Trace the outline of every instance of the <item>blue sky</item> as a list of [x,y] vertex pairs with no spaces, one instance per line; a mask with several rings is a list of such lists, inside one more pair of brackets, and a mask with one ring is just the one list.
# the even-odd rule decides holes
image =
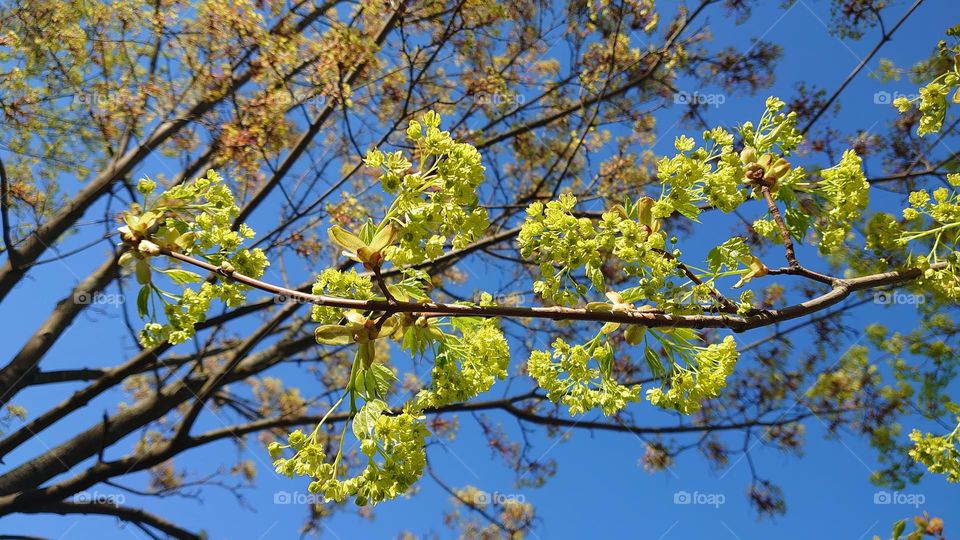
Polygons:
[[[887,535],[893,521],[926,510],[945,519],[948,533],[960,525],[958,491],[938,477],[930,477],[900,493],[895,502],[924,500],[919,508],[906,504],[876,504],[884,496],[867,479],[876,463],[873,450],[861,439],[850,435],[824,440],[825,427],[815,419],[808,421],[804,457],[786,456],[754,439],[748,440],[756,470],[782,487],[789,507],[785,516],[758,522],[746,499],[751,474],[745,459],[715,473],[695,451],[682,454],[668,472],[650,474],[638,465],[644,443],[632,435],[574,430],[569,440],[548,438],[537,430],[531,435],[532,455],[557,460],[558,474],[540,489],[516,488],[513,476],[491,453],[475,422],[464,414],[457,440],[432,443],[429,460],[450,486],[473,485],[487,492],[522,498],[534,504],[540,521],[532,538],[553,539],[623,535],[642,538],[869,538]],[[793,96],[796,81],[814,82],[831,93],[877,42],[875,30],[859,41],[840,40],[826,32],[830,9],[825,1],[804,0],[784,10],[777,1],[762,2],[746,25],[735,26],[714,7],[708,12],[716,43],[746,49],[752,36],[762,36],[784,46],[784,56],[777,65],[774,87],[755,96],[724,95],[722,104],[707,111],[708,122],[731,125],[760,116],[766,95]],[[148,501],[150,509],[186,527],[209,530],[214,538],[295,538],[306,511],[299,504],[274,504],[277,492],[306,493],[306,481],[275,477],[265,453],[253,446],[242,454],[258,464],[257,486],[243,493],[253,511],[239,509],[232,495],[216,488],[206,490],[202,502],[175,498]],[[47,315],[66,289],[103,262],[104,246],[75,257],[37,267],[0,307],[4,330],[0,350],[8,358]],[[428,478],[423,479],[416,496],[377,506],[374,520],[341,513],[327,523],[324,538],[392,538],[399,530],[452,536],[442,523],[442,513],[449,508],[449,497]],[[134,349],[128,338],[118,339],[121,306],[107,304],[85,311],[44,360],[43,369],[108,366],[128,357]],[[959,14],[955,0],[926,0],[867,67],[875,70],[881,56],[905,67],[926,56]],[[824,119],[844,133],[862,129],[876,132],[896,114],[892,107],[875,99],[878,91],[912,93],[917,89],[908,81],[881,84],[863,73],[842,93],[837,119]],[[140,530],[118,527],[112,519],[45,516],[9,516],[0,521],[0,532],[59,538],[146,538]],[[113,410],[122,395],[110,392],[8,456],[7,463],[17,463],[62,441],[79,427],[97,421],[103,410]],[[177,465],[197,474],[211,470],[211,463],[231,463],[239,450],[225,442],[178,457]],[[919,322],[911,306],[882,307],[868,304],[851,317],[851,322],[883,321],[908,331]],[[71,385],[51,385],[24,390],[17,399],[32,415],[74,389]],[[704,229],[711,232],[687,240],[687,253],[701,254],[734,229],[729,220],[706,216]],[[684,130],[677,123],[678,107],[656,113],[660,138],[654,149],[659,153],[672,152],[672,140]],[[474,258],[463,265],[490,290],[500,286],[495,269]],[[638,425],[655,425],[665,418],[646,403],[633,408]],[[266,208],[253,216],[254,229],[269,230],[277,215]],[[64,243],[64,251],[103,231],[95,224]],[[678,89],[707,95],[722,94],[721,88],[698,88],[689,80],[679,80]],[[677,492],[723,504],[674,504]],[[302,372],[288,367],[270,373],[299,385]],[[519,435],[511,418],[491,413],[512,436]],[[888,12],[888,27],[909,5],[899,1]],[[888,208],[896,198],[878,192],[873,208]],[[208,414],[197,428],[219,428],[218,419]],[[138,173],[155,175],[162,164],[148,162]],[[63,290],[49,292],[38,285],[53,281],[63,283]],[[807,261],[816,261],[816,251],[804,246],[799,255]],[[765,335],[762,330],[739,338],[744,343]],[[92,495],[117,496],[116,490],[96,489]],[[125,493],[127,505],[139,505],[138,497]],[[869,172],[879,172],[878,163],[868,163]],[[727,440],[744,439],[740,431]],[[855,335],[844,348],[859,342]]]

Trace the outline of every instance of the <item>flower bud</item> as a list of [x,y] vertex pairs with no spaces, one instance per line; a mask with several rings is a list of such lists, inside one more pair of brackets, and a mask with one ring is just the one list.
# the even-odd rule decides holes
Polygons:
[[745,146],[741,152],[740,155],[741,162],[745,165],[757,162],[757,156],[755,148],[749,146]]
[[639,325],[630,325],[624,333],[624,337],[627,343],[631,345],[638,345],[643,341],[647,328],[647,327]]
[[138,250],[143,253],[150,255],[160,255],[160,248],[154,243],[150,241],[146,240],[141,240],[138,246]]
[[773,165],[770,169],[767,175],[768,178],[779,179],[783,177],[789,171],[791,167],[789,163],[784,159],[780,157]]
[[769,170],[774,161],[775,155],[767,153],[763,155],[757,160],[757,164],[761,166],[765,170]]
[[759,181],[763,179],[765,173],[764,169],[760,165],[756,163],[752,163],[745,168],[745,176],[747,180],[747,183],[751,183]]

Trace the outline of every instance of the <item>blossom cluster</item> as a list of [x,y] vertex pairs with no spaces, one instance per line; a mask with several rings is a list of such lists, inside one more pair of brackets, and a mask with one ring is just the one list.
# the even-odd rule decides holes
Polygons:
[[[288,445],[272,442],[268,448],[278,473],[291,477],[298,475],[315,478],[307,487],[311,493],[322,494],[327,501],[341,502],[352,496],[358,506],[370,505],[402,495],[419,479],[426,465],[425,442],[428,431],[421,417],[406,411],[399,414],[392,413],[385,402],[372,399],[352,419],[352,431],[360,442],[360,448],[367,461],[366,467],[354,476],[340,480],[340,455],[330,464],[318,437],[318,430],[308,437],[299,430],[289,434]],[[289,458],[282,457],[285,449],[292,449],[296,452]]]
[[648,274],[660,279],[675,266],[661,255],[666,240],[665,233],[660,230],[660,220],[653,216],[654,201],[650,198],[643,198],[636,202],[616,206],[604,213],[598,223],[586,217],[577,217],[573,211],[578,199],[570,194],[563,194],[557,200],[546,203],[534,202],[527,209],[527,216],[517,237],[521,255],[534,260],[539,266],[541,278],[534,283],[534,290],[544,298],[560,305],[573,305],[588,291],[587,286],[576,279],[575,273],[581,269],[596,290],[605,290],[605,282],[601,267],[606,257],[615,256],[624,266],[623,271],[629,275],[641,276]]
[[940,55],[953,58],[953,68],[919,89],[919,95],[912,99],[902,96],[894,100],[893,105],[902,113],[909,111],[918,100],[918,109],[921,115],[917,129],[917,135],[922,136],[940,131],[944,122],[948,105],[947,101],[949,94],[953,92],[953,103],[960,103],[960,64],[956,59],[960,52],[960,43],[949,50],[941,41]]
[[551,401],[566,404],[571,415],[580,414],[599,407],[604,414],[611,415],[623,408],[629,403],[639,401],[640,385],[622,385],[612,375],[613,351],[608,343],[601,344],[595,343],[588,347],[580,345],[571,346],[559,338],[553,344],[552,354],[546,351],[534,351],[528,361],[527,370],[541,388],[547,391],[547,396]]
[[[134,207],[123,215],[124,225],[118,230],[126,248],[119,261],[122,266],[131,267],[141,288],[136,302],[140,316],[151,315],[153,320],[146,324],[139,337],[143,345],[150,346],[166,341],[174,344],[181,343],[193,336],[195,325],[204,320],[211,302],[218,299],[231,308],[243,305],[248,287],[230,280],[204,281],[200,275],[175,266],[156,268],[152,262],[163,250],[197,256],[226,270],[255,278],[261,276],[269,263],[262,250],[241,248],[243,241],[254,237],[254,231],[243,223],[234,228],[234,221],[239,212],[231,192],[219,174],[210,169],[204,177],[176,185],[159,194],[154,194],[156,183],[146,178],[138,181],[137,188],[144,198],[143,205]],[[164,276],[176,285],[184,287],[179,295],[163,290],[156,280],[156,276]],[[167,321],[159,322],[158,306]],[[201,283],[196,291],[186,285],[192,283]]]
[[[912,257],[912,265],[924,272],[916,284],[945,300],[955,302],[960,300],[960,255],[960,193],[941,187],[931,193],[927,190],[914,191],[908,196],[909,207],[903,210],[903,217],[912,228],[902,233],[899,240],[903,244],[923,242],[924,249],[922,254]],[[960,174],[950,174],[947,178],[954,187],[960,187]],[[945,266],[934,268],[933,263],[946,262]]]
[[420,166],[414,171],[412,162],[400,151],[385,153],[377,149],[369,151],[364,160],[368,167],[381,171],[380,182],[384,190],[395,197],[385,219],[397,227],[399,244],[384,254],[387,259],[398,265],[415,264],[441,255],[448,240],[454,249],[461,249],[481,236],[488,226],[488,216],[485,209],[478,207],[477,190],[483,179],[484,170],[481,155],[472,145],[454,141],[448,132],[438,129],[441,119],[438,113],[431,111],[422,116],[421,121],[411,120],[406,131],[407,138],[415,147],[414,155]]
[[[373,285],[369,276],[358,274],[355,270],[341,271],[334,268],[328,268],[319,274],[312,288],[312,293],[318,295],[325,295],[342,298],[365,300],[374,298]],[[344,317],[344,310],[335,307],[314,305],[311,314],[314,321],[321,324],[334,324]]]
[[672,409],[688,414],[699,410],[703,401],[717,397],[725,386],[727,377],[731,374],[739,356],[735,340],[732,336],[728,336],[720,343],[715,343],[703,348],[698,348],[691,365],[683,366],[675,364],[668,375],[668,387],[666,391],[661,387],[648,389],[646,396],[651,403],[660,407]]
[[933,473],[944,474],[949,482],[960,482],[960,439],[958,435],[960,431],[960,424],[956,429],[949,434],[938,436],[928,433],[924,434],[915,429],[908,435],[914,446],[909,452],[910,457],[923,464]]
[[462,337],[444,333],[438,340],[437,352],[432,370],[430,387],[419,392],[414,400],[418,408],[435,408],[454,403],[464,402],[490,389],[496,381],[506,378],[510,355],[508,344],[495,319],[452,318],[450,324],[461,332]]
[[822,179],[819,183],[816,193],[822,196],[825,202],[823,211],[813,225],[819,236],[818,248],[823,253],[831,253],[841,248],[849,235],[854,223],[858,222],[869,201],[869,186],[862,169],[862,159],[852,150],[845,150],[839,164],[821,172]]

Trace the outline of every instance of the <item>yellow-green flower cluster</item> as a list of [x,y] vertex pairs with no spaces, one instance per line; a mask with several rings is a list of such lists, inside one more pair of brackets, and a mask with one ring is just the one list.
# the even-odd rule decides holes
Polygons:
[[[134,266],[137,280],[142,286],[137,299],[138,310],[143,317],[150,315],[155,319],[146,325],[139,338],[145,346],[152,346],[166,340],[174,344],[181,343],[194,335],[194,325],[204,320],[211,301],[218,299],[230,307],[242,305],[248,287],[232,281],[204,282],[197,291],[185,285],[203,281],[200,275],[175,267],[163,269],[154,268],[150,261],[163,249],[188,255],[198,254],[207,261],[228,270],[256,278],[262,275],[269,263],[262,250],[241,248],[242,241],[254,237],[254,231],[243,223],[234,230],[233,223],[239,212],[230,189],[216,172],[211,170],[203,177],[173,187],[155,196],[156,183],[149,179],[139,181],[136,189],[145,196],[142,208],[124,214],[124,226],[119,228],[121,238],[128,248],[119,261],[122,266]],[[184,286],[183,294],[178,295],[161,290],[154,278],[154,272],[165,276],[178,285]],[[167,322],[158,322],[157,304],[161,306]]]
[[144,209],[170,216],[153,237],[161,241],[168,240],[172,242],[185,233],[191,232],[196,236],[195,241],[180,246],[186,255],[198,250],[206,253],[217,246],[220,252],[229,253],[238,249],[244,239],[252,238],[255,234],[248,226],[242,225],[236,230],[232,229],[233,222],[239,212],[230,189],[224,182],[220,175],[211,169],[206,175],[191,182],[186,182],[172,187],[156,197],[150,197],[156,184],[149,180],[138,185],[139,190],[145,195]]
[[813,225],[820,238],[818,247],[821,252],[826,254],[834,252],[842,246],[850,233],[852,227],[860,218],[869,201],[869,186],[862,169],[862,160],[853,150],[846,150],[843,155],[839,164],[831,168],[822,171],[822,180],[818,186],[818,193],[823,196],[826,203],[822,214]]
[[[333,268],[328,268],[319,275],[312,288],[312,293],[318,295],[326,295],[335,297],[367,300],[374,297],[372,281],[369,276],[360,275],[353,269],[343,272]],[[335,324],[344,317],[343,309],[334,307],[313,305],[311,314],[314,321],[323,324]]]
[[885,212],[878,212],[871,217],[867,224],[865,232],[866,242],[866,248],[874,251],[877,256],[881,256],[885,253],[895,251],[900,251],[902,247],[900,240],[903,228],[894,216]]
[[450,322],[462,332],[462,339],[444,333],[444,338],[439,340],[438,350],[431,373],[431,384],[429,388],[420,391],[414,400],[418,408],[434,408],[453,403],[464,402],[490,389],[495,382],[506,378],[510,355],[508,344],[495,319],[481,319],[455,318]]
[[[903,232],[899,241],[904,244],[920,241],[925,242],[924,247],[925,254],[912,258],[913,266],[922,270],[924,274],[917,280],[917,285],[940,296],[947,301],[960,301],[960,252],[957,247],[960,243],[960,194],[955,191],[951,192],[946,188],[939,188],[931,194],[925,190],[914,191],[909,195],[908,200],[911,206],[903,210],[904,219],[915,226],[910,230]],[[954,186],[960,185],[960,174],[952,174],[947,177]],[[933,269],[932,264],[946,261],[947,267]]]
[[[367,459],[367,466],[355,476],[340,480],[339,457],[330,463],[315,433],[309,437],[298,430],[290,434],[288,446],[273,442],[268,448],[277,472],[290,477],[300,475],[314,478],[307,488],[311,493],[322,494],[326,501],[343,502],[348,497],[354,497],[356,505],[363,506],[391,499],[406,492],[420,477],[426,465],[425,442],[428,431],[421,418],[405,411],[399,414],[391,414],[385,402],[374,400],[366,403],[353,419],[353,432],[359,441],[361,450]],[[283,451],[291,447],[296,453],[289,459],[282,457]]]
[[675,148],[680,152],[671,158],[664,157],[657,164],[657,176],[664,188],[665,194],[659,201],[654,214],[658,217],[667,217],[674,211],[692,219],[700,212],[698,205],[705,201],[711,206],[730,213],[746,200],[747,192],[743,187],[743,169],[738,155],[733,148],[733,135],[719,127],[703,132],[704,146],[695,148],[695,142],[691,137],[682,136],[675,139]]
[[854,405],[863,397],[864,388],[877,384],[881,381],[877,366],[869,361],[869,349],[865,346],[859,345],[850,348],[840,359],[836,368],[819,374],[816,381],[806,392],[808,396],[822,400],[828,403],[830,407],[840,409]]
[[956,26],[947,30],[947,34],[954,38],[954,44],[949,46],[946,41],[939,41],[937,55],[942,63],[952,66],[919,90],[919,96],[909,99],[905,97],[899,97],[892,103],[902,113],[909,111],[915,101],[919,101],[919,111],[921,115],[917,130],[919,136],[939,132],[942,127],[946,115],[948,95],[953,92],[952,100],[954,104],[960,104],[960,29]]
[[732,151],[733,146],[726,146],[720,156],[717,167],[703,176],[703,192],[709,205],[724,212],[732,212],[746,199],[747,191],[742,188],[743,171],[742,164],[737,154]]
[[[908,197],[910,208],[904,209],[903,215],[906,220],[913,221],[921,215],[928,215],[936,224],[954,226],[960,222],[960,193],[955,191],[951,193],[947,188],[942,187],[933,191],[932,195],[926,190],[913,191]],[[960,173],[947,176],[953,186],[960,187]]]
[[483,180],[484,168],[480,154],[471,144],[455,142],[448,132],[439,130],[440,116],[432,111],[425,114],[420,121],[412,120],[406,132],[408,140],[415,145],[420,169],[412,170],[413,165],[401,151],[389,153],[373,150],[367,153],[365,163],[368,167],[381,169],[380,183],[385,191],[396,196],[387,217],[398,226],[399,245],[389,249],[385,257],[398,265],[414,264],[441,254],[447,240],[456,249],[462,248],[479,238],[488,226],[487,210],[478,207],[477,189]]
[[[578,345],[572,347],[559,338],[553,343],[553,353],[545,351],[534,351],[528,361],[527,371],[546,392],[549,400],[567,405],[571,415],[581,414],[592,409],[599,407],[605,415],[611,415],[623,408],[630,402],[639,401],[640,385],[625,386],[619,383],[612,377],[610,370],[613,360],[613,350],[606,344],[588,348]],[[591,367],[591,360],[596,360],[597,367]]]
[[945,474],[947,481],[955,483],[960,482],[960,441],[958,441],[958,432],[960,432],[960,424],[952,433],[940,436],[936,436],[929,433],[923,434],[918,430],[913,430],[908,436],[915,446],[908,452],[912,458],[926,466],[931,473]]
[[203,283],[198,292],[186,287],[179,301],[175,304],[166,304],[163,309],[167,320],[165,324],[155,323],[147,323],[140,334],[140,341],[146,346],[153,346],[166,340],[173,344],[183,343],[194,335],[194,325],[204,320],[210,303],[217,295],[216,286],[209,283]]
[[912,265],[922,271],[922,275],[916,280],[916,286],[925,291],[932,293],[938,300],[955,303],[960,302],[960,252],[954,251],[939,262],[947,262],[946,267],[933,268],[931,259],[925,254],[912,259]]
[[600,250],[604,247],[593,223],[589,218],[573,216],[573,210],[578,199],[569,193],[564,193],[556,200],[547,203],[535,202],[526,209],[527,216],[518,235],[521,256],[532,259],[539,265],[542,278],[534,283],[534,291],[549,300],[561,305],[574,304],[587,289],[586,285],[571,280],[571,273],[585,267],[589,277],[598,276],[602,261]]
[[900,112],[907,112],[912,106],[913,100],[920,100],[919,109],[921,116],[917,129],[917,133],[920,137],[930,133],[940,132],[946,115],[947,105],[947,98],[951,91],[960,91],[955,89],[960,81],[960,77],[954,72],[950,72],[919,89],[919,97],[912,100],[905,97],[899,97],[893,102]]
[[674,365],[669,375],[669,387],[665,392],[663,388],[648,389],[646,397],[651,403],[659,407],[673,409],[686,414],[694,412],[700,409],[702,401],[717,397],[726,384],[726,380],[732,371],[739,357],[735,340],[727,335],[721,343],[699,349],[694,358],[695,365],[683,367]]
[[770,96],[766,101],[766,109],[759,122],[756,126],[751,122],[746,122],[740,126],[740,132],[746,146],[752,147],[758,155],[770,153],[786,156],[796,149],[803,140],[803,133],[796,127],[797,119],[796,112],[782,113],[785,103],[777,97]]
[[[527,217],[518,236],[522,257],[533,259],[539,266],[542,278],[534,283],[534,292],[559,305],[574,305],[587,291],[587,286],[574,278],[574,272],[582,268],[591,284],[598,290],[605,290],[605,281],[600,269],[607,254],[616,257],[630,276],[646,273],[644,269],[663,270],[674,267],[671,263],[664,264],[662,256],[652,250],[662,250],[665,244],[665,235],[660,229],[660,220],[653,216],[654,200],[646,197],[625,207],[618,205],[604,214],[596,225],[591,219],[573,215],[577,200],[572,194],[563,194],[557,200],[546,203],[536,202],[527,207]],[[653,272],[662,279],[664,274]]]

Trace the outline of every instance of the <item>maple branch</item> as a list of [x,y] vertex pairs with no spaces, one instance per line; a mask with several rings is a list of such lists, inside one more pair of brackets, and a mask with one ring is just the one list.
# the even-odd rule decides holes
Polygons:
[[785,256],[789,266],[794,268],[801,267],[796,257],[795,248],[791,236],[779,209],[771,194],[769,187],[763,186],[761,190],[768,207],[768,211],[773,217],[777,225],[781,239],[785,247]]
[[2,222],[2,231],[4,246],[8,257],[11,261],[15,261],[17,255],[15,247],[13,243],[10,231],[9,209],[10,203],[8,179],[3,161],[0,158],[0,222]]
[[[585,308],[518,306],[483,306],[429,302],[392,301],[375,299],[363,300],[311,294],[268,283],[206,262],[181,253],[160,248],[157,253],[206,270],[256,289],[321,306],[377,312],[411,313],[426,316],[502,317],[613,322],[651,327],[692,328],[727,328],[735,332],[741,332],[804,316],[836,304],[857,291],[883,286],[907,283],[921,276],[923,270],[910,268],[845,279],[833,278],[831,290],[810,300],[782,308],[758,310],[748,315],[673,315],[660,312],[637,309],[618,311],[592,311]],[[935,270],[945,268],[947,263],[941,262],[930,266]]]
[[85,503],[65,502],[47,503],[26,507],[20,510],[25,513],[37,514],[42,513],[51,513],[63,515],[82,514],[96,514],[115,517],[123,521],[140,525],[147,525],[164,533],[170,537],[182,540],[199,540],[206,537],[182,528],[160,517],[138,508],[95,502]]

